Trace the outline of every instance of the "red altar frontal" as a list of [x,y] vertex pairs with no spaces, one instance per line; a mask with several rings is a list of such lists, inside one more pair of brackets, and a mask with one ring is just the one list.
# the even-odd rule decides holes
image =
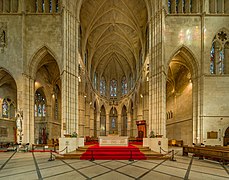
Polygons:
[[146,121],[144,120],[138,120],[140,121],[136,121],[136,123],[138,131],[138,138],[145,138],[146,136],[146,132],[147,134],[146,129]]

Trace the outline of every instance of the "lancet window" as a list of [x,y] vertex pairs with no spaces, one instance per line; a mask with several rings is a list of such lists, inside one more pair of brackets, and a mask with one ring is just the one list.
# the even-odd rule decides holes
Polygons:
[[36,92],[35,95],[35,103],[34,107],[35,117],[45,117],[46,113],[46,111],[45,98],[38,92]]
[[117,95],[117,80],[113,79],[110,81],[110,96],[112,97],[116,97]]
[[106,87],[105,79],[102,75],[102,77],[100,81],[100,93],[101,95],[105,95]]
[[123,76],[122,81],[122,95],[127,94],[127,81],[125,76]]
[[210,53],[210,74],[220,74],[218,75],[227,74],[228,72],[228,53],[227,49],[229,42],[228,43],[227,33],[223,31],[220,31],[214,38],[212,42],[211,50]]

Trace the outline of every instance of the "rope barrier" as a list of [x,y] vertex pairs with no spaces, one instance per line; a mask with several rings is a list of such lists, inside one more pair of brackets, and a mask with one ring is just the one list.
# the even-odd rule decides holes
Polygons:
[[160,154],[162,150],[163,152],[167,153],[164,155],[169,155],[171,152],[170,160],[172,161],[176,161],[174,156],[175,156],[174,150],[169,151],[165,151],[164,149],[160,147]]
[[62,153],[65,149],[66,151],[66,153],[68,153],[68,150],[66,150],[68,147],[67,146],[62,150],[58,152],[58,155],[61,151]]

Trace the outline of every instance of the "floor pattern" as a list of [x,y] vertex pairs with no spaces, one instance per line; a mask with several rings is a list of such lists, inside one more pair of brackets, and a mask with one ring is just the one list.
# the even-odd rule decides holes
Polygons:
[[218,180],[229,179],[229,165],[223,165],[217,162],[206,160],[199,160],[198,158],[188,157],[178,155],[174,156],[176,161],[164,160],[144,160],[138,161],[116,160],[98,160],[94,161],[80,160],[61,160],[57,159],[53,161],[48,161],[50,158],[50,153],[46,152],[26,152],[28,153],[20,152],[0,152],[0,180],[16,180],[20,179],[27,180],[40,179],[38,180],[46,179],[54,180],[62,179],[66,180],[70,179],[85,180],[83,179],[104,180],[129,180],[133,179],[152,180],[170,179],[174,180],[179,179],[190,179],[199,180],[212,179]]

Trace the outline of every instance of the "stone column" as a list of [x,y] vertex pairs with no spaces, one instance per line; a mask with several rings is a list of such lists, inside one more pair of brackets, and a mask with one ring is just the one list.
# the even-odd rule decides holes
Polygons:
[[79,99],[78,103],[79,117],[79,130],[78,132],[79,136],[85,135],[84,134],[84,129],[85,113],[85,109],[84,105],[85,107],[85,102],[84,102],[85,100],[84,95],[81,91],[79,94],[78,100]]
[[37,4],[38,6],[38,10],[37,10],[40,14],[42,11],[42,0],[38,0]]
[[164,138],[166,135],[166,100],[166,75],[164,67],[163,50],[163,35],[162,37],[163,26],[164,12],[162,11],[163,12],[159,12],[153,17],[151,25],[151,47],[150,66],[149,89],[149,114],[151,115],[149,121],[149,132],[153,130],[156,134],[163,135]]
[[97,119],[96,124],[97,122],[96,127],[97,125],[96,129],[97,133],[97,137],[101,136],[100,135],[100,114],[101,113],[97,112]]
[[106,135],[110,134],[110,124],[109,113],[106,113]]
[[71,134],[74,132],[79,133],[78,124],[78,61],[80,57],[81,56],[77,53],[78,51],[78,44],[76,43],[78,38],[78,22],[77,18],[73,14],[63,7],[63,68],[61,73],[62,87],[61,85],[62,91],[62,109],[61,107],[62,113],[62,130],[61,135],[67,134]]
[[32,78],[25,74],[23,74],[22,77],[22,86],[18,87],[17,100],[17,109],[23,113],[22,126],[22,135],[23,133],[22,139],[22,143],[27,143],[34,144],[34,81]]
[[89,124],[90,128],[90,136],[94,136],[94,111],[93,104],[90,109],[90,126]]
[[131,137],[129,136],[131,136],[130,130],[131,132],[131,116],[130,109],[127,113],[127,136]]
[[117,122],[118,129],[117,127],[118,131],[118,135],[121,135],[121,124],[122,126],[121,121],[121,114],[119,112],[117,119],[118,124]]
[[176,10],[176,0],[171,0],[171,13],[173,14],[177,13]]
[[185,13],[191,13],[190,4],[190,0],[186,0],[185,3]]
[[89,136],[90,134],[90,106],[89,102],[86,101],[85,108],[86,106],[85,113],[85,123],[84,121],[85,127],[84,134],[85,136]]

